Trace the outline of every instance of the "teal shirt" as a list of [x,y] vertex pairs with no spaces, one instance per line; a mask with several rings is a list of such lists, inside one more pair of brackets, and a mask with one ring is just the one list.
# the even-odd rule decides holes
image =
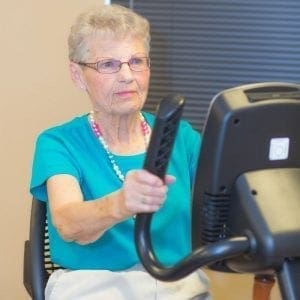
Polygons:
[[[112,169],[111,164],[105,151],[92,130],[86,114],[58,126],[49,129],[40,134],[37,140],[33,163],[30,190],[34,198],[43,201],[48,201],[46,182],[49,177],[58,174],[69,174],[77,178],[85,201],[92,201],[114,191],[119,190],[122,184]],[[168,168],[167,173],[176,176],[176,182],[169,186],[167,200],[161,209],[153,215],[151,226],[151,233],[154,250],[161,262],[167,265],[176,263],[191,251],[190,230],[191,189],[196,167],[200,144],[200,134],[191,127],[187,121],[181,121]],[[75,242],[67,242],[62,239],[53,225],[48,211],[47,213],[51,254],[52,261],[66,268],[73,269],[94,269],[123,270],[139,263],[134,242],[134,220],[130,218],[114,226],[108,230],[95,242],[85,245],[80,245]],[[123,174],[132,169],[139,169],[143,167],[145,153],[128,156],[115,155],[115,159]],[[154,115],[147,113],[143,113],[149,125],[153,127]]]

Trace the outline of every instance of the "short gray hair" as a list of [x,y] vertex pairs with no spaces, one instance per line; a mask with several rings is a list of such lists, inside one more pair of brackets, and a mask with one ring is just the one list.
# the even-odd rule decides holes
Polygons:
[[107,36],[115,38],[122,38],[128,36],[141,39],[144,43],[147,51],[150,52],[150,26],[148,20],[142,16],[123,6],[114,4],[110,5],[105,5],[97,6],[79,15],[71,29],[71,31],[68,39],[69,53],[69,57],[70,61],[77,62],[85,61],[88,57],[89,49],[89,38],[96,34],[98,36],[102,37]]

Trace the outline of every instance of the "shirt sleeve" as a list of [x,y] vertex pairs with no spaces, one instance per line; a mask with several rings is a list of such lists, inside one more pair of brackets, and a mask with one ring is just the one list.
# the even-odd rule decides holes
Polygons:
[[41,134],[38,138],[36,142],[34,157],[33,156],[32,173],[30,187],[30,191],[33,197],[39,200],[46,201],[48,200],[46,185],[46,181],[52,176],[60,174],[67,174],[71,175],[75,177],[80,181],[80,173],[77,167],[69,147],[62,137],[57,135],[46,132]]

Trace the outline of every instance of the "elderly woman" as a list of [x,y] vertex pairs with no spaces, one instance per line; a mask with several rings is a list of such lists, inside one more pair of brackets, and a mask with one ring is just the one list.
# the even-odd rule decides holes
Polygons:
[[46,288],[46,299],[114,299],[142,300],[151,299],[207,299],[207,279],[201,270],[175,283],[158,282],[145,272],[139,264],[134,242],[134,217],[137,213],[156,212],[152,224],[152,231],[154,243],[158,257],[164,264],[173,264],[190,252],[190,197],[200,141],[200,136],[187,122],[181,121],[168,171],[164,181],[142,169],[144,159],[155,116],[142,111],[148,93],[150,70],[149,45],[150,41],[149,24],[145,18],[124,7],[112,5],[99,7],[80,15],[71,30],[69,41],[70,74],[73,81],[77,87],[85,91],[91,103],[91,112],[43,132],[37,139],[31,184],[31,192],[34,198],[47,202],[51,255],[52,261],[65,268],[52,274]]

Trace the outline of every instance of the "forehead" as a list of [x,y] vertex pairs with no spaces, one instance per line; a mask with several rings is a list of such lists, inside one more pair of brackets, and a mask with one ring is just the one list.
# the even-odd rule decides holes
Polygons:
[[106,37],[104,38],[94,38],[89,39],[88,43],[89,49],[89,59],[96,60],[103,57],[119,59],[128,59],[133,55],[137,53],[144,54],[148,55],[143,41],[140,39],[132,37],[127,37],[120,39]]

